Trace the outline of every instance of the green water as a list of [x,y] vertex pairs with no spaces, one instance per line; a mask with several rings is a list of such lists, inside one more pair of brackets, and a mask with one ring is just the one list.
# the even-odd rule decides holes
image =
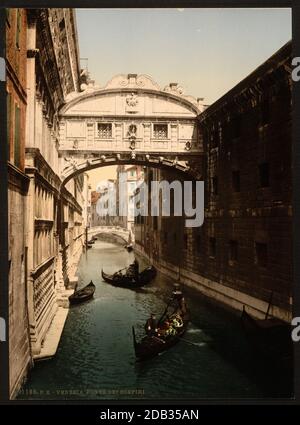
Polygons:
[[150,312],[155,311],[158,317],[165,307],[165,302],[171,292],[172,282],[158,274],[155,280],[143,289],[135,290],[116,288],[102,281],[100,273],[102,267],[108,274],[127,265],[134,259],[133,253],[128,253],[123,247],[106,242],[96,241],[92,249],[82,255],[78,274],[82,287],[92,279],[96,286],[94,299],[84,304],[71,307],[56,356],[51,360],[36,363],[25,386],[19,395],[19,399],[169,399],[254,398],[289,396],[291,384],[284,370],[278,366],[275,370],[262,362],[253,352],[243,334],[238,316],[215,305],[188,288],[184,288],[185,296],[191,312],[191,322],[183,340],[164,354],[146,362],[137,363],[134,355],[131,328],[134,324],[138,335],[143,333],[143,325]]

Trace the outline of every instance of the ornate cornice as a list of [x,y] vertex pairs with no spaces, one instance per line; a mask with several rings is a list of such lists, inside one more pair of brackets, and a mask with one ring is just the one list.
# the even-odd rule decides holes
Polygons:
[[28,189],[30,179],[29,178],[26,174],[9,162],[8,161],[7,167],[8,165],[8,184],[18,189],[22,194],[26,194]]
[[[163,89],[149,76],[144,74],[139,75],[135,74],[118,74],[111,79],[105,86],[101,87],[98,85],[91,83],[87,85],[83,84],[81,87],[83,91],[79,93],[77,92],[70,93],[66,98],[67,103],[61,109],[60,114],[63,114],[71,107],[82,100],[111,93],[125,92],[126,93],[133,98],[139,93],[149,93],[171,99],[186,105],[198,115],[201,111],[203,107],[202,98],[197,99],[192,96],[184,94],[183,88],[176,83],[171,83]],[[133,107],[133,105],[128,105]]]

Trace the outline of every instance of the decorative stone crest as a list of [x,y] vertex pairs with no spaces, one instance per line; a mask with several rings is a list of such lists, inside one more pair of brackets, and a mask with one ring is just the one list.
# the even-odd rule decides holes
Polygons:
[[190,151],[192,146],[191,142],[189,141],[188,140],[185,144],[185,150]]
[[138,98],[137,94],[136,94],[132,92],[132,93],[126,96],[126,102],[129,107],[135,107],[137,106],[139,101]]
[[137,126],[134,124],[130,124],[128,130],[128,138],[131,140],[135,140],[137,136]]
[[130,144],[130,146],[129,146],[131,150],[135,150],[136,146],[135,141],[134,139],[131,139]]

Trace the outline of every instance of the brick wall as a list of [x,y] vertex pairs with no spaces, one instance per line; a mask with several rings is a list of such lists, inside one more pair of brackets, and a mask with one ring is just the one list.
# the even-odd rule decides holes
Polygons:
[[[287,44],[268,61],[208,109],[200,117],[200,124],[203,132],[206,157],[206,214],[204,230],[205,238],[202,254],[206,261],[203,271],[205,277],[218,281],[266,301],[270,298],[270,293],[274,292],[273,301],[279,306],[288,309],[292,288],[292,220],[291,200],[292,196],[291,177],[291,82],[287,68],[290,62],[291,45]],[[210,249],[213,242],[215,246],[215,254],[211,255]]]
[[7,65],[6,69],[7,73],[7,113],[8,143],[9,148],[8,153],[9,161],[23,171],[24,167],[25,128],[26,108],[26,54],[26,32],[27,21],[25,9],[7,9],[6,30],[6,55]]
[[[291,58],[291,44],[288,43],[245,79],[202,113],[199,117],[200,130],[203,135],[205,158],[204,174],[205,192],[205,221],[201,228],[186,228],[182,217],[159,217],[156,224],[154,217],[146,217],[143,222],[136,220],[136,243],[143,247],[147,255],[155,261],[163,261],[197,275],[196,282],[202,281],[221,284],[224,292],[232,289],[268,303],[273,292],[272,304],[287,312],[291,311],[292,281],[292,235],[291,138],[291,83],[289,69]],[[148,170],[145,178],[173,181],[181,176],[167,174],[163,171]]]

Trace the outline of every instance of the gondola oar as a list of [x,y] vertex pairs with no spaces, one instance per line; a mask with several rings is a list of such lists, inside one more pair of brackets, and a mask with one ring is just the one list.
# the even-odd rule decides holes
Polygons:
[[158,327],[165,316],[167,312],[169,307],[171,304],[173,300],[173,298],[171,298],[167,305],[167,306],[162,315],[158,321],[157,323],[157,327]]
[[137,342],[136,339],[135,330],[134,326],[132,326],[132,333],[133,335],[134,347],[136,351]]
[[[180,337],[179,338],[180,340],[196,347],[202,346],[206,344],[206,342],[202,341],[198,343],[190,341],[184,338]],[[202,345],[199,345],[200,344]]]

